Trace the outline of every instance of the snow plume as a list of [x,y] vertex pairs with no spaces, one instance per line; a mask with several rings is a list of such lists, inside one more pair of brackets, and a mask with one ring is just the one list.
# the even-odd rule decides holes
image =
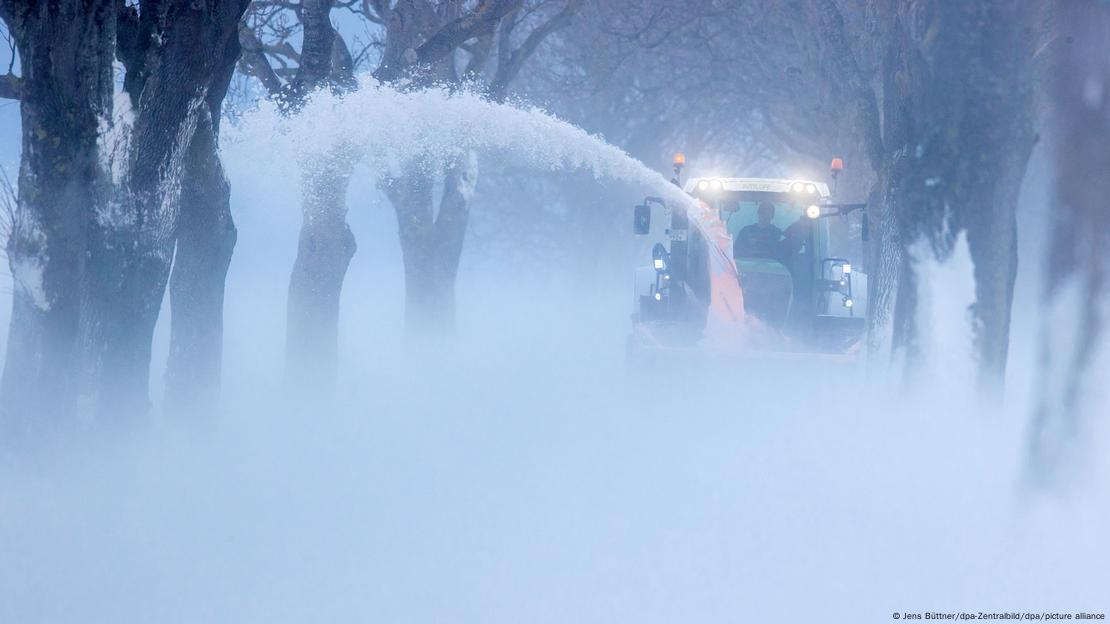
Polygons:
[[458,185],[458,191],[461,195],[463,200],[469,203],[473,196],[476,187],[478,175],[478,163],[477,156],[472,150],[468,150],[465,154],[459,157],[452,166],[456,168],[460,173],[461,184]]
[[413,161],[437,170],[465,158],[468,151],[500,157],[541,172],[587,170],[597,177],[640,185],[675,201],[689,202],[689,198],[660,174],[604,141],[535,107],[524,109],[487,100],[476,94],[437,88],[417,91],[400,91],[365,78],[356,92],[340,95],[318,91],[296,116],[285,117],[274,102],[245,115],[237,127],[226,132],[225,142],[257,147],[257,152],[280,168],[283,163],[319,160],[341,148],[361,157],[374,176],[397,176]]
[[[475,265],[475,254],[464,254],[458,292],[459,336],[432,360],[412,357],[403,343],[404,284],[395,213],[373,206],[382,197],[368,175],[351,180],[349,224],[359,244],[342,296],[336,401],[298,414],[283,401],[285,306],[302,217],[297,158],[279,160],[302,143],[326,155],[332,138],[348,135],[395,161],[430,151],[412,136],[457,150],[502,142],[505,156],[550,167],[582,161],[644,181],[630,202],[667,185],[586,134],[534,111],[511,111],[464,95],[406,94],[374,89],[362,107],[325,95],[323,101],[362,118],[315,119],[323,139],[297,129],[311,122],[256,113],[224,148],[239,234],[225,298],[224,416],[210,430],[180,430],[185,420],[162,422],[130,437],[107,434],[25,461],[0,451],[0,622],[460,622],[503,623],[720,622],[891,622],[894,611],[1108,611],[1110,492],[1105,474],[1080,496],[1032,509],[1015,501],[1027,406],[1009,404],[1004,419],[961,397],[969,381],[941,368],[929,392],[885,394],[843,362],[763,359],[739,371],[714,360],[693,374],[643,384],[625,358],[632,267],[619,258],[591,258],[592,269],[611,261],[615,280],[594,292],[567,285],[561,263],[534,263],[523,278],[513,269],[536,249],[506,249],[497,263]],[[965,371],[969,263],[959,250],[945,263],[929,264],[927,354]],[[469,137],[460,148],[431,129],[478,123],[502,137]],[[169,315],[163,315],[154,361],[164,361]],[[483,110],[500,116],[505,126],[475,117]],[[475,203],[499,189],[478,188]],[[541,142],[527,127],[550,129]]]
[[939,384],[955,389],[973,391],[974,384],[965,383],[976,378],[973,329],[970,310],[975,300],[974,269],[965,233],[961,231],[955,238],[951,253],[943,260],[937,259],[930,242],[922,237],[907,250],[916,273],[917,295],[916,327],[920,358],[913,375],[916,381],[927,386]]

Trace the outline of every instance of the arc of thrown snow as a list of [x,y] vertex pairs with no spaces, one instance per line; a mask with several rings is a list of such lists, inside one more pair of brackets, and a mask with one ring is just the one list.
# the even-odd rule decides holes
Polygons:
[[442,165],[468,151],[498,153],[540,171],[588,170],[593,176],[641,185],[671,201],[692,205],[692,199],[662,176],[622,150],[589,133],[538,108],[525,108],[489,101],[475,94],[436,88],[403,92],[364,77],[359,89],[339,96],[325,91],[314,94],[296,116],[285,117],[269,102],[244,116],[229,137],[231,141],[264,145],[264,157],[305,164],[344,149],[376,171],[399,171],[402,164],[420,158]]

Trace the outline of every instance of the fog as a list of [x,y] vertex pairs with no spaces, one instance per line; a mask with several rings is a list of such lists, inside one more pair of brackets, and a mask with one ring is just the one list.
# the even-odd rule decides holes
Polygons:
[[[158,394],[150,425],[125,432],[80,428],[32,452],[12,448],[0,454],[0,622],[293,622],[316,621],[462,622],[887,621],[895,611],[1102,611],[1110,563],[1108,472],[1095,441],[1074,487],[1050,494],[1029,490],[1023,465],[1035,365],[1032,312],[1037,276],[1019,286],[1008,387],[1001,402],[980,401],[967,386],[973,370],[966,305],[973,297],[970,260],[964,243],[945,264],[923,260],[920,323],[926,355],[919,373],[905,386],[898,368],[790,360],[735,365],[709,361],[646,374],[625,364],[634,258],[618,251],[588,287],[556,255],[548,263],[529,241],[467,251],[460,268],[458,337],[447,344],[414,348],[403,338],[404,292],[396,217],[374,183],[376,162],[360,166],[349,193],[350,223],[359,246],[342,295],[339,379],[334,403],[292,410],[282,385],[285,300],[300,222],[298,170],[290,159],[261,156],[249,119],[224,147],[239,238],[227,283],[223,412],[184,420],[161,416]],[[611,205],[624,222],[649,176],[611,149],[575,133],[574,154],[545,162],[523,159],[548,184],[569,193],[580,163],[626,205]],[[481,155],[484,173],[521,165],[523,145],[508,141]],[[475,202],[475,220],[496,220],[497,187],[482,180]],[[168,342],[168,305],[156,333],[153,380],[160,379]],[[497,116],[512,137],[534,112]],[[568,128],[544,119],[543,136],[554,143]],[[1025,209],[1045,190],[1026,187]],[[1023,234],[1023,246],[1039,246],[1035,230]],[[277,155],[290,133],[270,137]]]

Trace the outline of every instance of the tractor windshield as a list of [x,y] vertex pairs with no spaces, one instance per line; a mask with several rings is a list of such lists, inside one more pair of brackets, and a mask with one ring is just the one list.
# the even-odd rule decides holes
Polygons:
[[740,200],[735,202],[722,213],[724,217],[729,233],[735,238],[738,233],[747,226],[759,224],[759,208],[761,204],[769,204],[774,208],[771,224],[780,230],[784,231],[799,220],[804,214],[804,209],[800,204],[783,201]]
[[715,203],[733,241],[733,254],[741,280],[746,309],[772,326],[783,328],[790,316],[804,313],[805,302],[809,299],[812,280],[811,248],[817,241],[814,220],[806,216],[805,207],[797,198],[785,193],[755,192],[737,192],[723,195]]
[[788,264],[791,256],[804,252],[809,240],[810,221],[805,215],[805,207],[787,194],[746,192],[730,194],[720,199],[717,203],[721,216],[734,243],[733,253],[737,259],[746,258],[772,260]]

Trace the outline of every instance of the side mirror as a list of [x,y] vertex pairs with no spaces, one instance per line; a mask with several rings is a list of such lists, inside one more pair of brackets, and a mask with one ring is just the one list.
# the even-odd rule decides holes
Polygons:
[[869,234],[869,220],[868,215],[865,211],[861,218],[861,240],[864,242],[868,242],[870,237]]
[[634,210],[633,231],[634,235],[647,235],[650,233],[651,221],[651,207],[645,204],[635,206]]

